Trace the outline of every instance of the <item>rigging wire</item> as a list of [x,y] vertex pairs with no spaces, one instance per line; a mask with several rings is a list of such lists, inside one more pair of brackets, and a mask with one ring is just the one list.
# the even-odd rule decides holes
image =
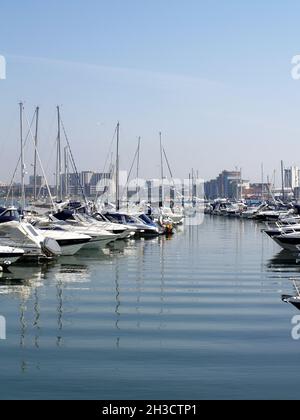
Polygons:
[[[112,165],[112,150],[113,144],[115,140],[117,134],[117,130],[118,126],[116,126],[114,132],[114,133],[110,142],[109,150],[108,151],[104,165],[102,173],[105,174],[106,169],[109,159],[111,158],[110,168],[111,175],[113,174]],[[96,192],[95,203],[99,197],[99,193],[97,190]]]
[[71,163],[72,163],[75,170],[76,175],[78,182],[78,184],[80,187],[83,198],[87,206],[88,204],[84,189],[80,180],[80,178],[75,161],[70,145],[70,144],[65,128],[64,124],[62,119],[61,118],[61,123],[66,142],[68,147],[71,159]]
[[[28,120],[25,111],[24,114],[27,124],[29,128],[29,132],[32,139],[39,163],[40,166],[45,180],[47,190],[52,203],[53,208],[56,209],[55,204],[53,200],[51,192],[47,179],[43,166],[41,161],[39,152],[37,147],[35,143],[35,138],[32,132],[31,127]],[[36,112],[35,113],[36,115]]]
[[[5,206],[7,206],[7,204],[9,197],[11,193],[13,194],[13,185],[15,178],[17,172],[20,164],[21,158],[21,153],[18,160],[14,171],[7,194],[5,202]],[[29,130],[27,133],[26,137],[25,137],[23,149],[26,145],[29,137],[32,125],[33,125],[36,114],[36,109],[33,115]],[[12,201],[13,199],[13,195],[12,196]]]
[[139,149],[139,145],[137,149],[138,150],[136,150],[132,164],[128,175],[126,184],[123,189],[121,197],[123,198],[124,194],[124,191],[128,188],[129,180],[130,182],[131,173],[132,173],[135,162],[138,157]]

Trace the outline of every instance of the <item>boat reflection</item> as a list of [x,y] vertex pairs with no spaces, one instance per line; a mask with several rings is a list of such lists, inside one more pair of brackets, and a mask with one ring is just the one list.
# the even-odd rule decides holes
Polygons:
[[[146,284],[149,279],[145,274],[145,263],[148,258],[147,254],[153,252],[153,249],[158,250],[160,264],[159,267],[159,285],[154,287],[158,287],[159,297],[159,303],[155,309],[157,310],[156,327],[157,331],[163,330],[163,320],[165,309],[165,291],[166,263],[165,248],[173,237],[164,236],[153,238],[143,238],[134,242],[134,246],[122,248],[112,246],[110,250],[111,254],[115,256],[114,263],[114,298],[115,302],[114,311],[115,321],[114,319],[115,331],[115,346],[118,350],[122,347],[123,341],[126,343],[128,336],[128,329],[143,330],[145,324],[144,317],[148,310],[145,306],[145,300],[142,300],[150,283]],[[135,286],[130,289],[130,295],[131,307],[128,307],[128,291],[124,282],[128,280],[122,276],[121,255],[132,256],[132,274],[135,280]],[[135,313],[135,321],[132,322],[128,320],[128,313]],[[154,319],[151,324],[154,325]]]
[[294,268],[298,266],[300,270],[300,254],[298,253],[291,253],[290,251],[282,250],[272,258],[268,261],[268,268],[272,269],[272,268],[276,269],[277,268]]
[[[136,314],[134,329],[141,330],[145,325],[144,317],[147,312],[143,298],[149,284],[149,279],[145,274],[145,264],[148,255],[158,251],[161,264],[159,276],[159,290],[160,300],[157,309],[157,330],[162,330],[165,305],[165,252],[170,243],[169,238],[163,237],[134,241],[120,242],[106,248],[104,252],[83,252],[73,257],[62,257],[57,261],[49,264],[33,265],[15,265],[10,267],[10,271],[2,272],[0,276],[0,299],[2,294],[18,303],[15,317],[18,325],[16,342],[21,349],[20,369],[25,373],[29,369],[40,369],[38,358],[33,363],[28,361],[28,349],[33,348],[37,350],[53,345],[58,348],[64,348],[74,325],[80,317],[81,299],[85,292],[98,287],[104,287],[105,292],[113,299],[114,346],[118,349],[127,343],[128,335],[128,328],[132,328],[128,320],[128,310]],[[105,274],[112,272],[113,283],[100,283],[94,273],[98,273],[103,265]],[[126,306],[128,295],[128,272],[130,277],[134,277],[135,285],[130,291],[132,302],[132,308]],[[124,274],[124,265],[130,269]]]
[[16,265],[11,267],[6,271],[0,272],[0,295],[13,295],[22,299],[29,299],[34,289],[43,285],[43,280],[45,272],[45,268],[43,265],[37,266],[39,265],[31,266],[27,265],[23,266]]
[[[268,263],[268,268],[271,272],[276,273],[277,278],[279,277],[281,280],[281,285],[282,289],[281,292],[285,291],[285,294],[281,293],[281,300],[285,303],[291,304],[299,310],[300,310],[300,277],[293,277],[300,272],[300,257],[299,253],[293,253],[289,251],[283,250],[275,255]],[[286,292],[289,288],[291,294],[286,294]]]

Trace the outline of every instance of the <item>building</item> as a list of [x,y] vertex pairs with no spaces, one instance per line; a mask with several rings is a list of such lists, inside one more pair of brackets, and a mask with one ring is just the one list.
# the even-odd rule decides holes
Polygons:
[[248,199],[252,199],[265,200],[271,198],[271,187],[272,187],[270,183],[249,183],[248,187],[243,189],[243,198]]
[[284,186],[285,188],[294,190],[296,188],[300,187],[300,170],[298,167],[294,166],[292,167],[284,170]]
[[83,186],[89,186],[94,173],[91,171],[84,171],[80,173],[80,181]]
[[107,173],[99,173],[91,171],[84,171],[78,174],[76,173],[69,173],[67,176],[67,180],[65,174],[62,175],[62,179],[63,191],[64,195],[73,196],[77,196],[82,194],[82,188],[86,197],[92,196],[96,196],[97,192],[101,191],[101,181],[111,179],[111,174]]
[[209,181],[205,183],[204,187],[205,191],[205,195],[207,199],[225,198],[234,199],[240,199],[241,195],[242,186],[241,173],[240,171],[230,171],[224,170],[217,178]]
[[[37,187],[40,187],[44,185],[45,184],[45,180],[44,177],[37,175],[36,178],[36,183]],[[33,187],[34,187],[35,182],[34,181],[34,175],[31,175],[29,178],[29,185]]]
[[108,186],[108,182],[112,179],[112,174],[110,173],[93,173],[93,175],[90,181],[90,187],[89,185],[90,190],[90,194],[91,196],[95,196],[97,194],[102,194],[107,191]]

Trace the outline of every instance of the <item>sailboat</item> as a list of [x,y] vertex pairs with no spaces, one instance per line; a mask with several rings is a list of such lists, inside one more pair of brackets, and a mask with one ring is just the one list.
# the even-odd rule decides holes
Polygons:
[[168,226],[168,232],[170,229],[170,224],[175,225],[182,224],[184,219],[184,215],[182,209],[175,208],[175,204],[173,198],[170,199],[170,205],[168,208],[165,204],[165,200],[164,187],[165,183],[164,164],[164,159],[165,159],[171,178],[173,182],[173,190],[175,194],[175,188],[173,175],[166,152],[163,146],[162,139],[162,132],[159,133],[160,153],[161,179],[161,185],[159,191],[159,209],[154,215],[160,224],[160,225],[164,227]]
[[25,175],[24,152],[23,127],[23,117],[24,107],[22,101],[19,105],[20,111],[20,142],[21,150],[19,163],[21,163],[21,206],[22,206],[20,211],[13,207],[5,208],[0,208],[0,245],[3,246],[22,249],[23,251],[22,255],[17,255],[17,257],[30,258],[52,258],[61,255],[61,250],[57,242],[51,238],[46,238],[39,234],[32,225],[22,219],[22,215],[25,208]]

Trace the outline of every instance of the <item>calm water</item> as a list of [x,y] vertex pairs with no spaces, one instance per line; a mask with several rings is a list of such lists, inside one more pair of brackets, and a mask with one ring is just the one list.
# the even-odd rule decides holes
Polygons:
[[90,253],[63,259],[51,265],[30,267],[15,266],[12,274],[4,274],[0,280],[0,314],[7,318],[7,341],[0,341],[0,398],[136,399],[279,398],[300,398],[300,342],[291,339],[291,317],[300,313],[294,308],[281,302],[281,294],[293,292],[289,277],[300,272],[300,264],[281,253],[279,247],[260,233],[261,226],[245,221],[207,217],[203,226],[183,229],[170,240],[163,238],[151,240],[120,243],[102,253]]

